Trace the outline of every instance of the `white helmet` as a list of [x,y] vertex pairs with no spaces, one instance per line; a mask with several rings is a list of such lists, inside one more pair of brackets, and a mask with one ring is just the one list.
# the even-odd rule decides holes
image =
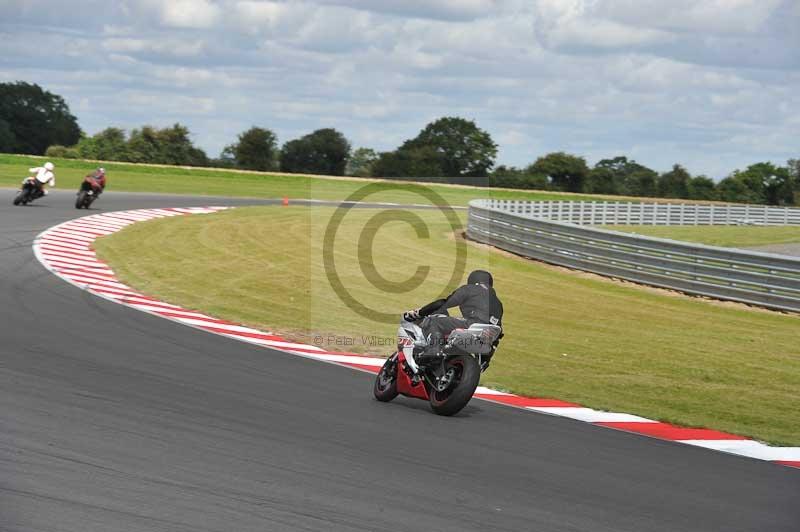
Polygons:
[[53,171],[54,169],[54,165],[53,163],[48,161],[44,164],[44,168],[49,171]]

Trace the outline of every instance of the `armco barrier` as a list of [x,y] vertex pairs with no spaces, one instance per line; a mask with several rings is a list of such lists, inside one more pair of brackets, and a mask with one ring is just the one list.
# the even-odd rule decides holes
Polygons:
[[[551,202],[562,204],[560,212],[558,205],[543,206],[543,202],[518,202],[491,200],[472,200],[469,205],[467,234],[470,239],[545,262],[688,293],[741,302],[782,310],[800,312],[800,259],[771,254],[715,247],[618,232],[545,219],[548,214],[560,220],[585,218],[590,208],[577,202]],[[628,212],[626,204],[610,204],[616,206],[606,214],[604,222],[596,219],[595,224],[643,223],[638,221],[621,222],[620,212]],[[770,211],[759,206],[749,213],[748,222],[731,221],[730,223],[753,223],[757,212],[764,220],[775,220]],[[800,225],[800,217],[791,211],[784,217]],[[721,206],[715,206],[717,219],[732,218],[722,212]],[[680,212],[680,205],[671,205],[670,211]],[[683,208],[683,216],[686,221],[690,209]],[[659,216],[658,208],[650,210]],[[638,212],[647,213],[642,207]],[[628,221],[637,217],[627,216]]]

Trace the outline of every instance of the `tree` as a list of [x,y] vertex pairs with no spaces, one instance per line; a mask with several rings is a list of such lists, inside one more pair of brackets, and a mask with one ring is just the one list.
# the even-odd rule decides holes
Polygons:
[[540,174],[529,174],[523,169],[501,165],[492,172],[489,182],[489,186],[496,187],[523,189],[531,189],[544,190],[548,188],[547,176]]
[[424,147],[432,147],[441,157],[441,172],[446,177],[486,177],[493,165],[497,152],[497,146],[488,133],[482,130],[472,121],[457,117],[444,117],[428,124],[414,139],[406,141],[397,151],[409,150]]
[[0,83],[0,147],[3,151],[41,155],[51,145],[58,144],[68,146],[74,145],[80,138],[81,132],[76,119],[71,113],[68,106],[62,97],[44,90],[38,85],[20,81],[13,83]]
[[588,173],[588,167],[584,158],[561,152],[554,152],[539,158],[525,170],[530,174],[541,174],[547,176],[554,188],[565,191],[574,192],[581,192]]
[[81,157],[86,159],[115,160],[128,161],[128,150],[125,130],[119,128],[109,127],[91,137],[82,137],[76,148]]
[[657,189],[659,197],[672,198],[683,198],[685,199],[689,197],[689,191],[688,187],[691,176],[688,171],[679,164],[675,164],[671,171],[665,173],[660,176],[657,183]]
[[626,181],[626,186],[629,194],[633,196],[642,197],[657,197],[657,185],[658,175],[655,171],[645,167],[641,167],[641,169],[636,170],[627,176]]
[[0,119],[0,153],[8,153],[13,152],[16,141],[16,137],[10,125],[7,121]]
[[787,166],[789,173],[792,178],[796,180],[800,180],[800,159],[789,159],[787,162]]
[[55,145],[48,147],[44,155],[49,158],[58,158],[75,159],[79,158],[79,153],[75,147],[67,147],[59,145]]
[[751,203],[778,205],[789,205],[794,204],[794,190],[796,185],[789,168],[776,166],[768,161],[748,166],[744,171],[736,170],[729,176],[720,182],[720,188],[721,199],[728,201],[735,201]]
[[431,146],[420,146],[422,147],[400,149],[396,151],[381,153],[373,166],[372,173],[374,177],[395,178],[422,178],[439,177],[442,182],[443,168],[442,154]]
[[617,184],[618,180],[613,170],[608,168],[596,167],[589,171],[583,188],[585,192],[599,194],[618,194]]
[[205,153],[193,145],[188,128],[177,123],[171,127],[159,129],[149,126],[144,126],[140,129],[133,130],[127,143],[127,152],[126,156],[130,161],[134,162],[196,166],[207,166],[209,161]]
[[348,161],[346,169],[346,175],[360,177],[368,177],[373,175],[373,167],[379,156],[373,149],[361,147],[355,150],[351,155]]
[[350,144],[342,134],[336,130],[331,128],[317,130],[303,137],[287,142],[283,147],[281,151],[280,169],[285,172],[304,173],[328,175],[343,175],[346,167],[350,152]]
[[218,159],[214,159],[209,162],[210,166],[225,168],[236,168],[236,161],[233,144],[228,146],[224,147]]
[[734,202],[750,203],[754,204],[763,202],[763,196],[756,193],[751,189],[743,179],[733,174],[720,181],[717,187],[718,196],[721,201]]
[[600,161],[595,165],[594,169],[599,170],[603,170],[611,173],[613,177],[613,193],[625,195],[644,196],[655,196],[655,190],[654,184],[657,177],[656,172],[624,156],[619,156],[609,159],[604,159]]
[[688,198],[696,200],[713,200],[717,199],[717,194],[715,182],[706,176],[701,175],[701,176],[692,177],[688,183]]
[[800,205],[800,159],[791,159],[787,161],[787,165],[792,184],[793,192],[793,205]]
[[780,167],[770,163],[757,163],[749,165],[744,172],[737,172],[739,177],[743,179],[747,183],[750,188],[760,191],[764,198],[763,202],[769,205],[792,205],[794,202],[794,181],[789,168]]
[[128,144],[128,153],[129,157],[132,162],[148,163],[156,163],[161,161],[157,130],[151,126],[146,125],[141,128],[132,130]]
[[208,163],[208,158],[204,152],[194,146],[190,138],[190,133],[187,127],[177,123],[170,127],[156,130],[156,138],[159,149],[159,163],[175,165],[206,166]]
[[795,184],[789,168],[776,166],[771,163],[758,163],[748,167],[746,172],[758,175],[762,180],[765,198],[765,202],[770,205],[790,205],[794,204],[794,192]]
[[277,161],[277,137],[272,131],[254,126],[238,135],[238,142],[226,148],[232,155],[236,166],[244,169],[265,171],[275,169]]

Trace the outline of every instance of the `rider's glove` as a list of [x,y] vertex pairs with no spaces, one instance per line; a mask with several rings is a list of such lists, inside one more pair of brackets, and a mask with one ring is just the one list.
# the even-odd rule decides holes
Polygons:
[[414,321],[418,319],[419,319],[420,315],[419,313],[419,309],[413,309],[415,310],[411,310],[404,312],[403,316],[406,321]]

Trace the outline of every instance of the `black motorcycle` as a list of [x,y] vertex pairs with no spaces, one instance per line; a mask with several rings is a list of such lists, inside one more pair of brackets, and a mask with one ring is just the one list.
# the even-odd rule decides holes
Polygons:
[[36,182],[36,179],[32,177],[28,177],[23,182],[21,188],[15,197],[13,203],[15,206],[20,205],[25,205],[42,196],[43,194]]

